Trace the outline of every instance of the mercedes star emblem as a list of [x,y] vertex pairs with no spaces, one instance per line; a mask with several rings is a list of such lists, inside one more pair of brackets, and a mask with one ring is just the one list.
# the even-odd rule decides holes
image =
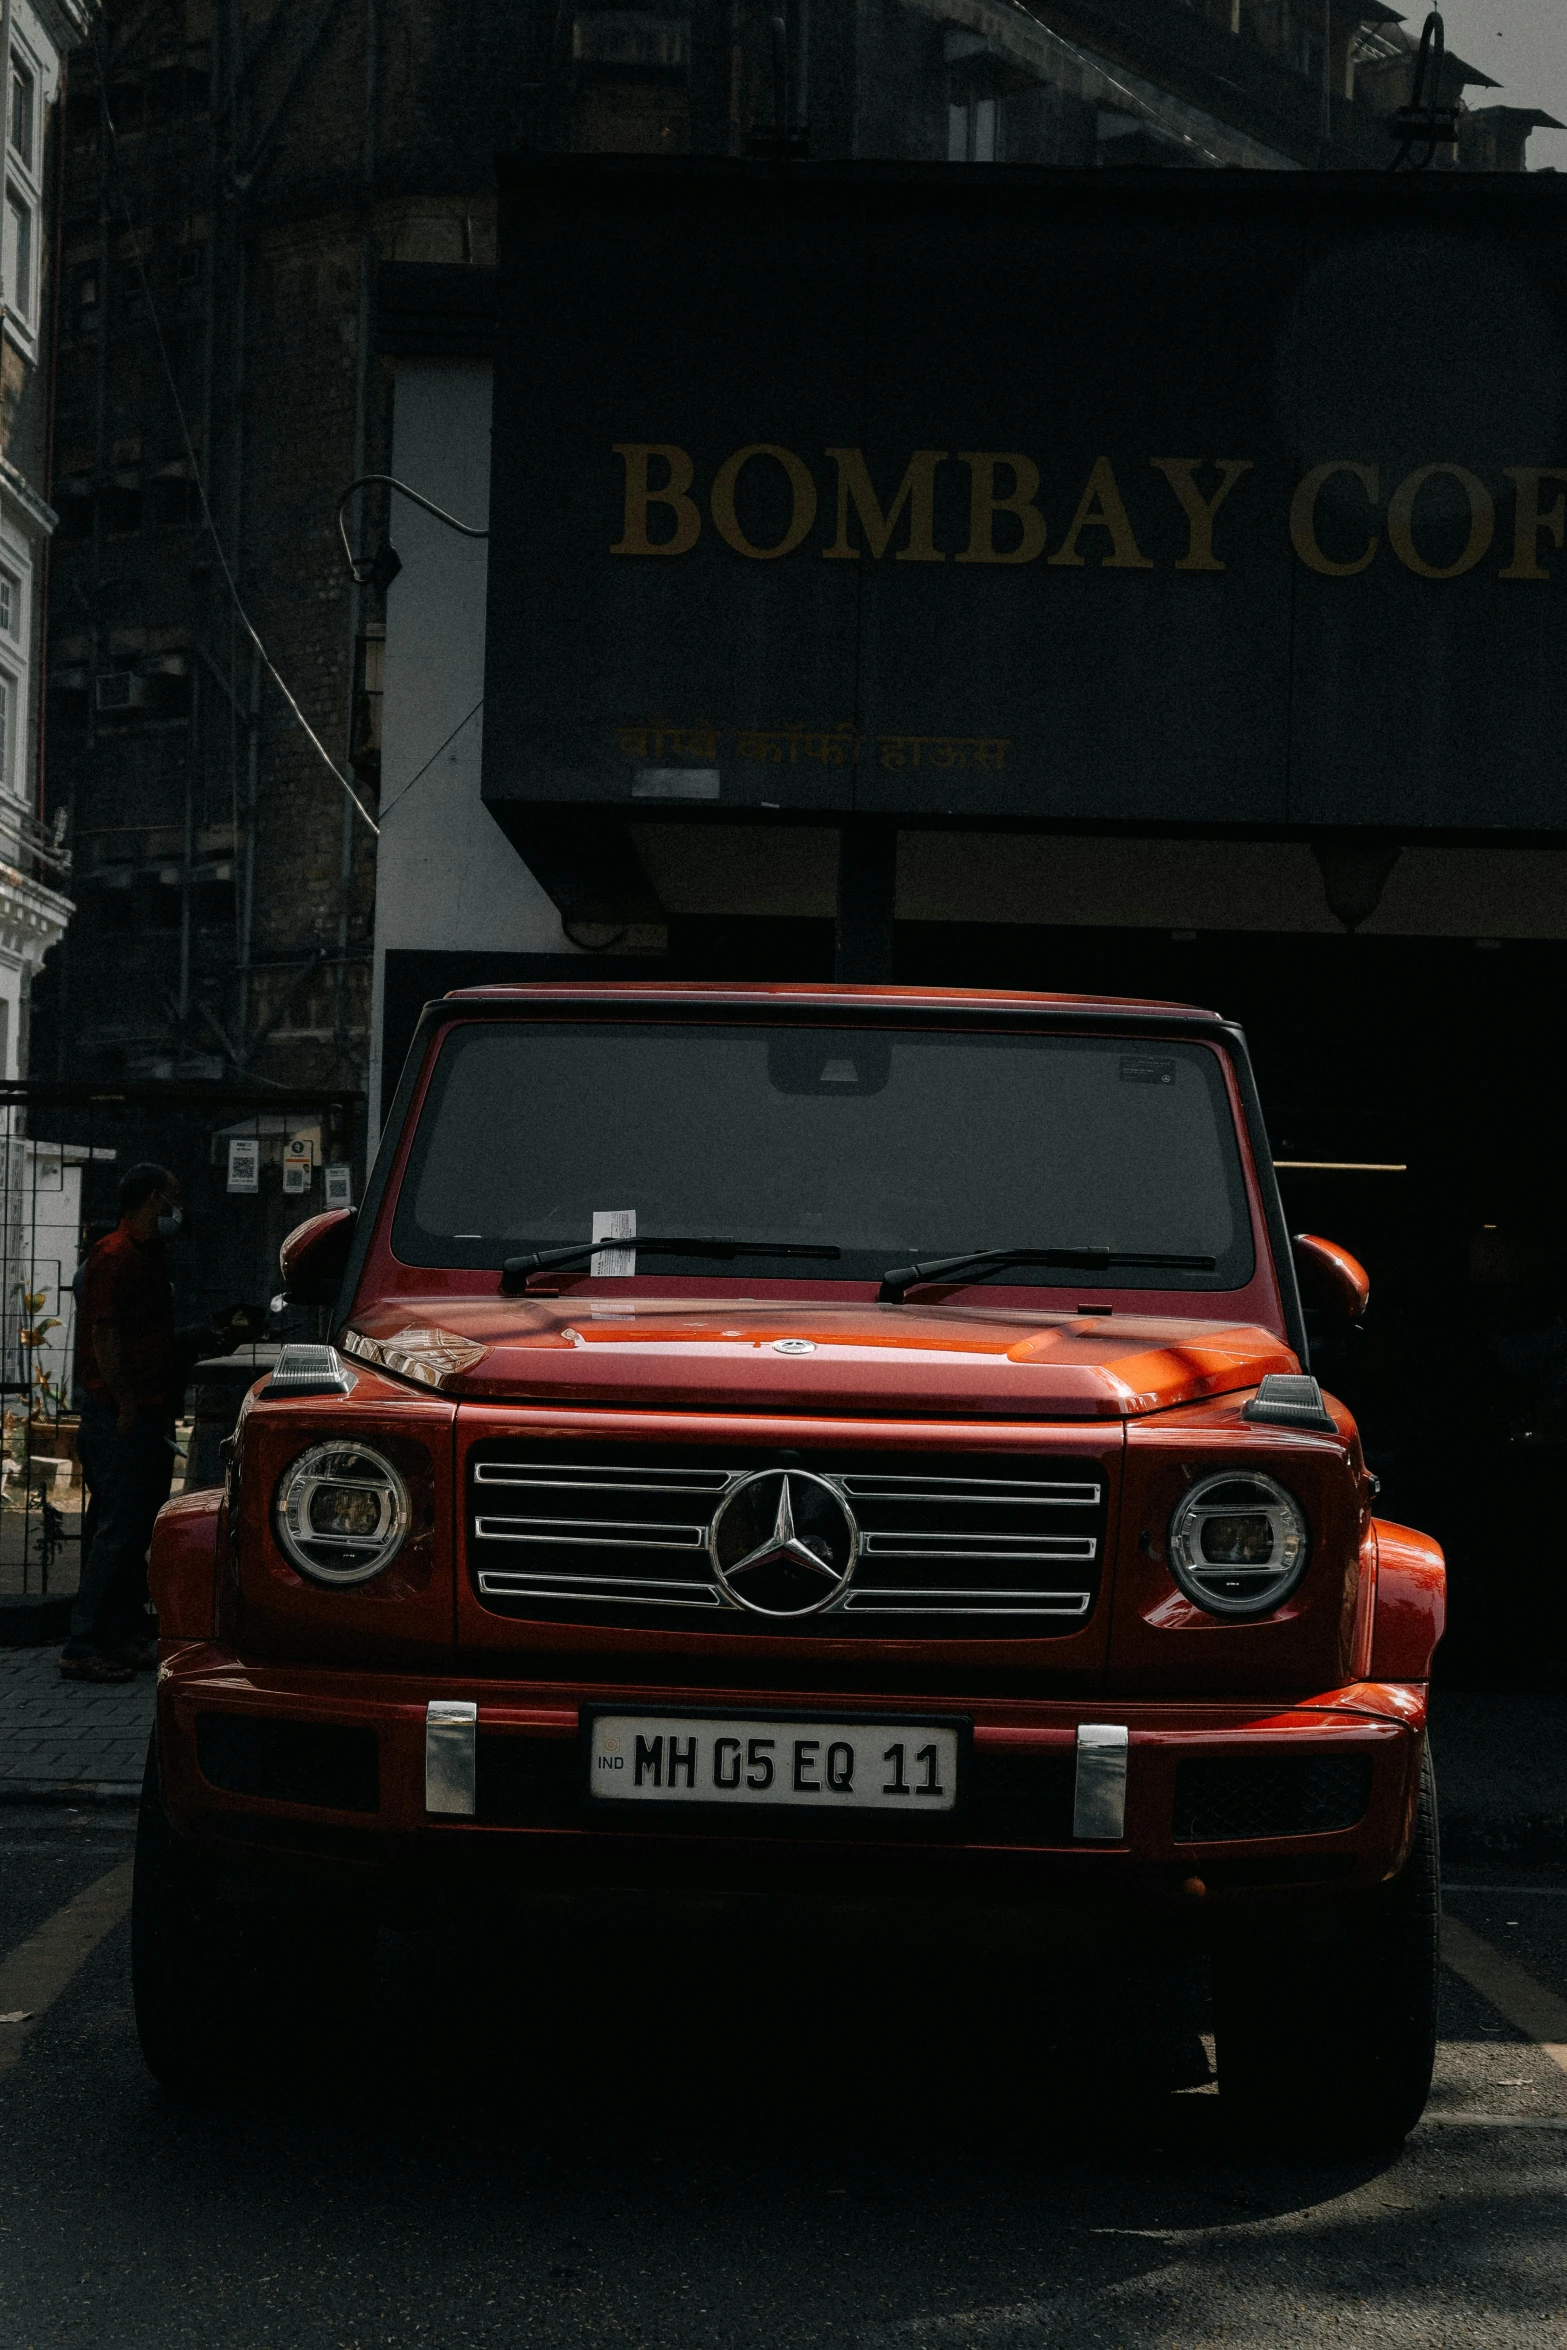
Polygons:
[[764,1470],[744,1479],[728,1494],[712,1522],[709,1545],[719,1586],[734,1603],[762,1616],[787,1618],[818,1613],[839,1597],[848,1584],[859,1549],[859,1530],[838,1489],[824,1478],[799,1470]]
[[780,1338],[772,1342],[773,1350],[781,1354],[790,1355],[804,1355],[816,1351],[815,1343],[806,1339],[798,1338]]

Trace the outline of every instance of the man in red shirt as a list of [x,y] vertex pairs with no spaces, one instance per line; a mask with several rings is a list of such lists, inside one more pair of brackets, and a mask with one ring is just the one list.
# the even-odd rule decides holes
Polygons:
[[210,1335],[204,1331],[176,1331],[166,1245],[182,1221],[179,1180],[168,1169],[146,1162],[128,1170],[119,1186],[120,1222],[92,1250],[82,1271],[78,1314],[78,1374],[84,1393],[78,1447],[91,1497],[78,1593],[59,1669],[67,1677],[92,1681],[121,1680],[156,1662],[156,1641],[149,1636],[147,1557],[154,1519],[168,1496],[175,1456],[174,1423],[191,1367]]

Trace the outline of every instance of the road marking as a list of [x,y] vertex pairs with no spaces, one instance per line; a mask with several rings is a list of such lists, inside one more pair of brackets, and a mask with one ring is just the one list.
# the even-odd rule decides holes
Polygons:
[[127,1861],[103,1874],[58,1910],[35,1933],[0,1961],[0,2014],[22,2014],[26,2021],[0,2024],[0,2075],[18,2062],[26,2038],[101,1941],[125,1918],[131,1903],[133,1864]]
[[1500,2129],[1527,2129],[1553,2131],[1567,2131],[1567,2118],[1497,2116],[1470,2112],[1443,2112],[1433,2113],[1428,2111],[1422,2117],[1420,2127],[1437,2125]]
[[1567,1885],[1534,1885],[1506,1884],[1488,1882],[1456,1883],[1449,1879],[1444,1882],[1444,1895],[1477,1893],[1486,1894],[1504,1894],[1512,1897],[1529,1899],[1545,1897],[1567,1898]]
[[1489,2004],[1542,2049],[1560,2069],[1567,2073],[1567,2003],[1460,1921],[1444,1914],[1442,1925],[1442,1955],[1444,1963],[1476,1989]]
[[1054,2296],[1048,2300],[929,2315],[876,2324],[864,2329],[855,2337],[862,2350],[890,2350],[916,2336],[921,2342],[955,2340],[965,2343],[989,2340],[1027,2328],[1033,2330],[1062,2313],[1063,2299]]

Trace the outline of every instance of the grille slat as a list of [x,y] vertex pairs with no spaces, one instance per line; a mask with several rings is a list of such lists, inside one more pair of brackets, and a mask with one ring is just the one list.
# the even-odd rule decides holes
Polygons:
[[925,1589],[850,1591],[843,1602],[845,1610],[873,1610],[884,1613],[929,1614],[973,1613],[981,1609],[990,1614],[1042,1614],[1084,1616],[1091,1603],[1091,1594],[1083,1592],[1037,1592],[1021,1593],[973,1588],[942,1589],[933,1587]]
[[620,1548],[701,1549],[707,1540],[705,1527],[675,1527],[660,1535],[655,1532],[655,1522],[595,1521],[588,1532],[564,1531],[583,1522],[569,1519],[503,1519],[479,1516],[474,1522],[477,1539],[516,1542],[547,1542]]
[[[547,1448],[494,1440],[480,1447],[471,1466],[468,1522],[471,1569],[482,1603],[498,1612],[543,1620],[634,1621],[645,1610],[686,1609],[737,1633],[845,1637],[848,1617],[896,1617],[905,1638],[926,1618],[943,1634],[1038,1636],[1066,1632],[1090,1615],[1098,1588],[1107,1507],[1103,1474],[1049,1477],[1037,1461],[1020,1462],[1018,1475],[974,1475],[963,1456],[942,1456],[917,1473],[866,1457],[747,1451],[683,1460],[674,1450],[586,1445],[578,1457],[562,1458],[558,1443]],[[847,1589],[819,1614],[763,1616],[738,1604],[716,1579],[708,1540],[715,1517],[735,1488],[759,1470],[799,1470],[836,1491],[859,1528],[858,1556]],[[645,1576],[634,1571],[637,1552],[660,1554]]]
[[850,1498],[896,1497],[912,1491],[929,1500],[973,1506],[993,1506],[1020,1503],[1067,1507],[1096,1503],[1100,1496],[1099,1483],[1069,1484],[1028,1480],[930,1479],[907,1476],[868,1477],[847,1475],[840,1480]]
[[615,1604],[668,1607],[717,1607],[721,1604],[719,1592],[712,1586],[641,1583],[604,1578],[582,1578],[560,1587],[552,1580],[535,1580],[523,1575],[487,1575],[480,1582],[486,1598],[563,1600],[574,1605]]
[[1096,1546],[1093,1538],[1060,1537],[1055,1539],[1016,1535],[984,1535],[965,1541],[947,1534],[922,1535],[909,1528],[866,1533],[862,1546],[864,1555],[882,1557],[1001,1558],[1021,1556],[1036,1560],[1050,1559],[1089,1562],[1094,1558]]
[[687,1471],[659,1472],[642,1468],[616,1473],[595,1463],[590,1470],[576,1470],[569,1464],[543,1464],[538,1471],[482,1462],[475,1464],[474,1475],[476,1483],[543,1489],[598,1491],[635,1491],[722,1494],[728,1480],[724,1472],[713,1471],[704,1477]]

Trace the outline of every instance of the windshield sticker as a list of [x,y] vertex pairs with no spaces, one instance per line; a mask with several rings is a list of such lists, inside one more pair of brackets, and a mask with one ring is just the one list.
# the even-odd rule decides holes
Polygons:
[[1121,1083],[1132,1083],[1170,1086],[1176,1082],[1176,1064],[1173,1060],[1138,1056],[1127,1056],[1120,1059],[1119,1074]]
[[[593,1210],[591,1236],[594,1241],[621,1241],[634,1240],[637,1228],[636,1209]],[[596,1251],[590,1262],[590,1274],[594,1278],[629,1277],[636,1272],[636,1252],[634,1248],[607,1247]]]

